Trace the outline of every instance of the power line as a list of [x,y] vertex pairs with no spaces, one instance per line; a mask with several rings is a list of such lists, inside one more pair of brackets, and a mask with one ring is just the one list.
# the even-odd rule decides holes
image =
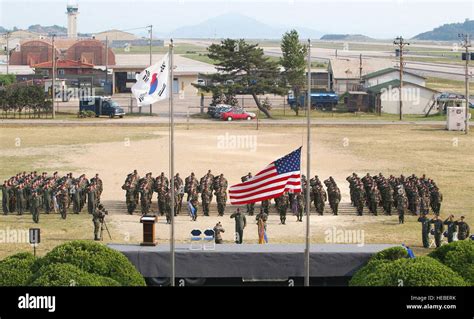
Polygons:
[[468,134],[469,128],[469,99],[470,95],[469,90],[469,64],[470,56],[469,47],[471,47],[471,43],[470,36],[469,34],[458,34],[458,37],[462,39],[461,42],[461,46],[466,49],[465,50],[465,55],[466,55],[465,59],[466,63],[465,64],[465,104],[466,102],[465,109],[465,134]]
[[403,84],[403,69],[404,65],[403,58],[403,51],[405,46],[410,45],[410,43],[406,42],[403,38],[402,36],[398,36],[393,43],[393,44],[398,46],[399,60],[399,78],[400,82],[399,95],[399,118],[401,122],[403,119],[403,100],[402,96]]

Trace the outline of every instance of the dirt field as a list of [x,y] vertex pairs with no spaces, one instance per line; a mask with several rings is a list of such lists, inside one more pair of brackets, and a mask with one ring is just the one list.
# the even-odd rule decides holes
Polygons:
[[[132,216],[125,214],[124,193],[120,188],[127,173],[137,168],[141,176],[150,171],[155,176],[163,171],[168,175],[169,160],[168,129],[161,127],[116,127],[103,128],[73,127],[1,128],[0,176],[2,180],[17,172],[27,170],[73,172],[76,176],[84,172],[90,179],[97,171],[104,182],[103,202],[109,210],[108,222],[114,242],[138,243],[142,238],[138,212]],[[333,175],[341,190],[345,206],[348,201],[348,185],[344,178],[353,172],[391,175],[426,174],[437,182],[444,196],[442,217],[452,213],[458,217],[463,213],[471,224],[474,216],[474,202],[471,197],[474,186],[474,137],[427,126],[334,126],[314,127],[312,149],[312,174],[325,179]],[[175,135],[176,169],[184,179],[192,170],[199,177],[211,169],[213,174],[223,173],[231,185],[240,181],[240,177],[250,171],[255,173],[277,158],[301,146],[305,138],[303,127],[264,127],[257,131],[234,126],[230,129],[201,126],[187,130],[178,127]],[[338,216],[313,216],[311,224],[311,237],[313,242],[324,242],[329,240],[326,235],[342,230],[362,232],[364,243],[407,243],[421,252],[420,226],[415,217],[408,216],[405,225],[398,225],[397,216],[358,216],[345,214]],[[39,226],[43,228],[41,254],[66,239],[92,239],[91,217],[84,212],[80,215],[70,215],[66,221],[61,221],[57,215],[42,216]],[[176,237],[179,242],[186,242],[191,229],[213,227],[219,219],[225,228],[224,241],[232,243],[234,223],[229,217],[231,209],[227,209],[225,217],[199,217],[196,223],[183,214],[176,219]],[[287,225],[279,225],[278,215],[271,215],[268,225],[268,235],[271,243],[303,243],[305,233],[304,223],[295,222],[295,217],[288,214]],[[32,228],[31,215],[21,216],[0,216],[1,229]],[[244,235],[245,242],[257,243],[257,231],[253,217],[248,217],[248,227]],[[28,244],[10,244],[0,251],[0,258],[19,250],[31,250]],[[159,242],[166,242],[169,236],[169,228],[161,217],[157,229]],[[14,140],[22,137],[22,145],[17,147]],[[302,161],[304,174],[306,165],[304,155]],[[156,210],[156,194],[153,203]]]

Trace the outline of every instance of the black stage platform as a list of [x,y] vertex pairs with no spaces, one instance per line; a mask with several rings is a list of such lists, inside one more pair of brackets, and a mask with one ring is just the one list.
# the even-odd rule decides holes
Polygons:
[[[181,278],[240,278],[269,279],[299,277],[304,277],[304,245],[294,244],[268,244],[264,245],[252,244],[226,244],[216,245],[214,250],[190,250],[190,245],[178,244],[175,250],[175,263],[176,277]],[[384,244],[375,244],[360,246],[353,244],[312,244],[310,252],[310,277],[349,277],[367,262],[370,257],[377,252],[396,245]],[[132,262],[144,277],[170,277],[170,246],[166,244],[149,247],[134,245],[108,244],[110,248],[120,251]]]

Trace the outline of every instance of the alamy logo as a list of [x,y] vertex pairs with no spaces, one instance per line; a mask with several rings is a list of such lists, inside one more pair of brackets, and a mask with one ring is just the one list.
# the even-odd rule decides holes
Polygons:
[[24,296],[19,296],[18,301],[18,308],[21,309],[47,309],[49,313],[50,312],[55,312],[55,296],[30,296],[28,293]]

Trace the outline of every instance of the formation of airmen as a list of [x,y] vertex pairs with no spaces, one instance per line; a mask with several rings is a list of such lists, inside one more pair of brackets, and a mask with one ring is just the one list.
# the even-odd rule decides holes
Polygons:
[[432,210],[435,215],[439,215],[441,210],[442,194],[434,181],[424,175],[418,177],[414,174],[408,177],[403,176],[397,177],[391,175],[388,179],[380,173],[372,177],[368,172],[364,177],[360,178],[355,172],[345,179],[349,182],[351,203],[357,210],[357,214],[362,215],[364,206],[368,207],[370,213],[377,216],[377,208],[382,207],[385,214],[391,215],[394,208],[397,212],[399,217],[399,223],[404,223],[404,215],[407,210],[413,215],[428,214]]
[[41,209],[47,214],[54,212],[59,212],[62,218],[66,220],[68,208],[72,205],[73,213],[79,214],[87,203],[87,210],[89,214],[93,214],[100,202],[100,198],[103,190],[103,183],[98,174],[89,180],[84,174],[74,179],[72,172],[60,177],[56,171],[52,176],[46,172],[38,173],[36,171],[28,173],[25,172],[19,173],[4,181],[1,187],[2,191],[2,208],[5,215],[16,212],[19,216],[28,211],[32,214],[33,222],[39,223],[39,216]]
[[[204,216],[209,216],[210,205],[214,196],[216,196],[217,207],[219,216],[223,216],[225,210],[227,199],[227,191],[228,183],[226,178],[222,174],[215,176],[209,170],[199,181],[193,172],[183,181],[178,172],[174,177],[174,216],[176,216],[181,212],[183,199],[185,194],[187,195],[186,201],[193,207],[195,212],[192,216],[193,220],[197,220],[197,214],[200,194],[202,207]],[[139,203],[142,215],[150,213],[151,204],[154,192],[157,192],[158,214],[166,216],[167,223],[171,223],[171,184],[163,172],[158,177],[153,178],[151,173],[147,173],[144,177],[140,178],[136,169],[132,173],[128,174],[122,187],[126,192],[126,200],[128,213],[132,215]]]

